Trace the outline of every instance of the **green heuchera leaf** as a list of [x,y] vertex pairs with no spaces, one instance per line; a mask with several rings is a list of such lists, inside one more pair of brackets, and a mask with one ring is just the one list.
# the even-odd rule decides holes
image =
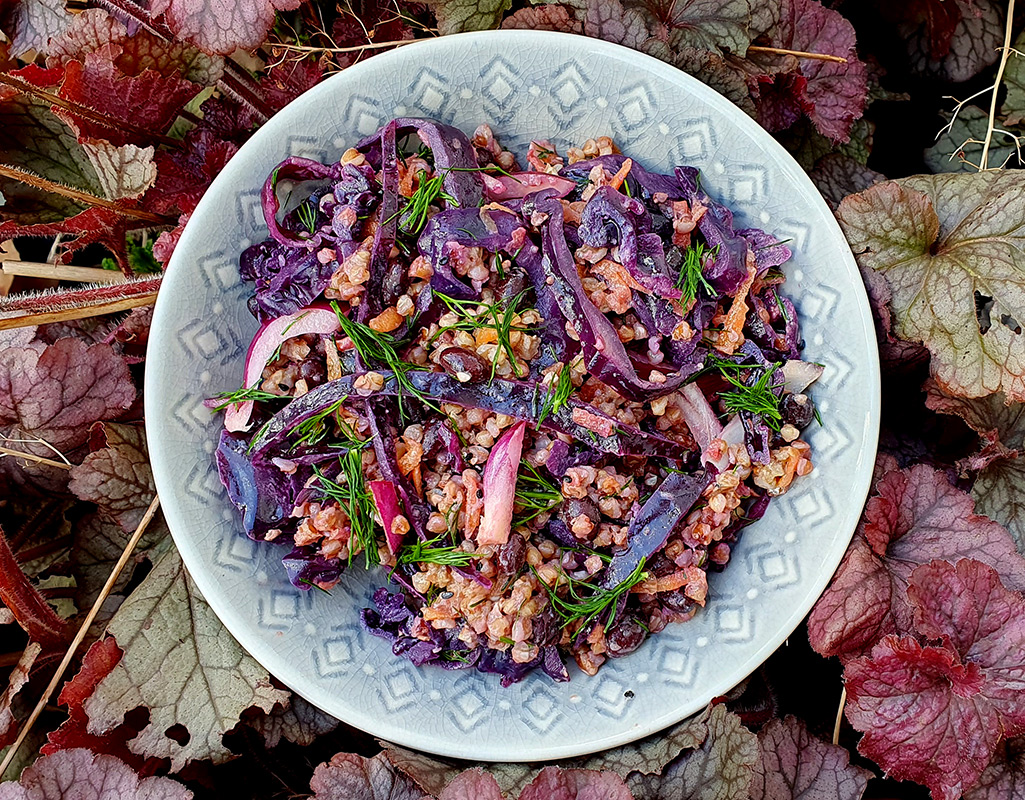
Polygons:
[[[988,114],[976,106],[969,105],[962,108],[950,126],[944,130],[933,146],[925,150],[924,157],[926,165],[934,172],[976,172],[981,162],[982,147],[988,124]],[[993,136],[987,156],[987,166],[998,167],[1006,163],[1014,164],[1016,151],[1012,141],[997,131]],[[949,121],[951,115],[945,115]]]
[[468,31],[498,28],[504,14],[511,6],[511,0],[429,0],[428,4],[436,15],[439,32],[443,35]]
[[[1007,125],[1016,125],[1025,120],[1025,56],[1012,53],[1007,63],[1004,75],[1004,84],[1006,88],[1006,95],[1001,110]],[[1025,31],[1013,43],[1013,48],[1020,53],[1025,53]]]
[[[289,701],[290,693],[274,687],[266,670],[245,653],[225,629],[187,575],[177,551],[171,548],[158,560],[153,569],[113,616],[107,629],[124,653],[121,659],[97,687],[85,704],[90,733],[102,734],[121,724],[127,712],[142,705],[150,710],[149,723],[128,745],[134,753],[171,759],[172,771],[179,771],[188,761],[208,759],[218,763],[232,758],[221,737],[237,725],[243,712],[255,706],[266,712]],[[174,727],[186,729],[190,735],[183,745],[164,733]]]
[[[1002,390],[1012,402],[1025,400],[1025,341],[1018,320],[1025,320],[1025,184],[1014,171],[920,176],[885,182],[843,200],[836,213],[862,270],[883,276],[890,290],[895,334],[903,339],[922,342],[930,351],[933,376],[947,393],[975,398]],[[977,314],[977,303],[988,307],[990,323]]]

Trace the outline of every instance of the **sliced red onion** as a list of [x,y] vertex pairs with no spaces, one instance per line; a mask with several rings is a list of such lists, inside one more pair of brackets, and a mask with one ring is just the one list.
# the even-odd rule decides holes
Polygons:
[[477,537],[478,546],[504,544],[509,540],[518,471],[521,458],[526,423],[521,421],[507,430],[492,447],[483,475],[483,494],[484,510]]
[[721,452],[714,454],[708,452],[706,448],[702,448],[702,463],[712,466],[721,474],[729,465],[729,446],[745,444],[745,430],[740,415],[733,415],[716,438],[721,439],[725,444]]
[[393,555],[397,554],[405,535],[393,532],[393,524],[396,518],[403,515],[399,503],[395,486],[391,481],[385,480],[368,481],[369,489],[373,497],[376,508],[381,517],[389,550]]
[[545,189],[555,189],[559,197],[564,197],[576,188],[576,183],[569,179],[546,173],[538,172],[523,172],[506,175],[493,176],[482,172],[481,177],[484,183],[487,196],[493,200],[501,200],[525,197],[529,194]]
[[821,376],[824,370],[823,365],[792,359],[785,362],[782,368],[784,380],[783,391],[797,394],[803,392],[807,387]]
[[[311,307],[273,320],[263,325],[257,333],[250,345],[245,362],[244,388],[258,387],[265,367],[285,340],[294,337],[309,334],[329,334],[340,330],[336,313],[329,308]],[[247,431],[253,408],[253,400],[231,404],[225,411],[224,425],[229,432]]]
[[702,451],[706,451],[712,441],[721,436],[722,428],[715,413],[700,389],[695,383],[684,384],[680,389],[682,400],[681,410],[692,435]]

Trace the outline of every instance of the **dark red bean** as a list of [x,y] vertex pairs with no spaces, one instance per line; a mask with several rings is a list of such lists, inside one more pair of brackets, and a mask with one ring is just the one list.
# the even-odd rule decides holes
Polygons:
[[607,653],[611,658],[622,657],[636,650],[645,640],[647,632],[636,617],[627,614],[606,633]]
[[589,498],[578,499],[576,498],[570,498],[563,501],[559,506],[558,515],[565,525],[571,528],[572,521],[583,513],[590,519],[592,523],[597,524],[600,520],[600,512],[594,501]]
[[512,575],[518,572],[526,562],[527,545],[523,537],[513,532],[507,541],[499,550],[497,558],[499,569],[504,575]]
[[311,389],[313,385],[318,385],[326,381],[327,376],[325,366],[321,359],[316,357],[309,357],[300,362],[299,373],[300,377],[306,380]]
[[475,353],[463,347],[452,346],[447,348],[441,353],[440,360],[441,364],[445,371],[459,380],[463,380],[466,375],[470,376],[469,381],[476,382],[483,380],[489,371],[488,366],[484,360]]
[[803,429],[809,425],[814,418],[814,405],[810,397],[804,394],[788,394],[781,400],[780,410],[784,423],[788,423],[799,429]]

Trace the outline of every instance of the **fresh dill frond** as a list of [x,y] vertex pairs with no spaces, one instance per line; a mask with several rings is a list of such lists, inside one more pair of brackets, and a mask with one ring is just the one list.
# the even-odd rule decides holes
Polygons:
[[296,213],[302,223],[312,235],[316,229],[316,220],[317,212],[312,206],[309,201],[305,201],[296,208]]
[[778,431],[782,420],[780,408],[781,396],[774,391],[781,387],[769,385],[775,368],[771,367],[764,370],[763,374],[752,384],[747,384],[734,375],[726,372],[722,373],[724,379],[736,388],[732,391],[724,392],[719,395],[726,410],[731,413],[747,412],[761,417],[772,430]]
[[524,461],[518,476],[514,499],[514,507],[521,509],[519,515],[513,517],[512,527],[524,525],[543,513],[550,511],[559,505],[564,498],[557,484],[541,475],[532,465]]
[[467,664],[470,663],[466,651],[452,650],[443,650],[440,655],[441,659],[450,662],[458,662]]
[[714,290],[704,277],[703,270],[705,262],[710,255],[714,255],[714,251],[710,251],[702,242],[696,242],[684,251],[684,259],[676,283],[676,288],[680,289],[682,294],[682,302],[687,303],[696,299],[699,287],[703,287],[708,294],[714,295]]
[[380,563],[374,519],[375,508],[372,496],[367,488],[362,466],[362,447],[353,447],[339,458],[341,470],[339,475],[340,481],[333,480],[324,475],[318,467],[314,467],[314,472],[324,496],[337,502],[349,519],[351,535],[349,546],[349,564],[351,565],[357,548],[363,550],[366,568]]
[[499,641],[510,646],[515,646],[515,641],[510,637],[504,636],[499,637]]
[[329,596],[331,596],[331,592],[315,583],[305,578],[300,578],[299,583],[307,585],[320,591]]
[[337,425],[337,413],[347,398],[343,398],[295,426],[291,432],[295,437],[294,449],[300,445],[312,446],[319,443],[327,436],[329,420],[333,418]]
[[476,557],[473,553],[467,552],[457,546],[444,544],[444,537],[439,536],[425,541],[417,541],[404,547],[397,555],[398,564],[419,564],[428,563],[449,566],[463,567],[471,564]]
[[377,331],[364,324],[351,319],[344,314],[336,301],[331,301],[331,307],[335,312],[343,332],[351,341],[362,359],[368,367],[378,367],[390,370],[394,374],[397,384],[397,397],[400,415],[402,419],[406,418],[403,401],[404,395],[414,397],[433,409],[438,410],[412,384],[408,376],[409,372],[424,369],[419,366],[403,360],[398,352],[401,342],[390,334]]
[[[442,200],[458,207],[458,202],[450,195],[444,191],[443,182],[444,178],[441,174],[425,179],[426,172],[421,172],[419,176],[419,184],[417,190],[409,197],[405,206],[402,210],[396,213],[399,218],[398,227],[404,232],[411,235],[418,234],[426,224],[431,206]],[[390,222],[394,215],[385,222]]]
[[574,389],[571,372],[568,365],[563,366],[555,383],[547,392],[535,426],[540,426],[549,415],[556,414],[568,401]]
[[242,388],[232,391],[226,391],[218,394],[213,398],[224,401],[211,409],[215,412],[222,411],[230,405],[237,403],[249,401],[258,402],[265,402],[275,400],[292,400],[290,397],[273,394],[259,389],[255,387],[249,388]]
[[614,587],[609,588],[601,587],[571,578],[563,573],[568,580],[566,597],[560,596],[557,591],[538,577],[538,580],[547,592],[551,606],[559,618],[563,629],[580,622],[578,630],[609,611],[605,624],[606,628],[616,616],[620,602],[625,602],[626,597],[632,588],[647,578],[649,574],[644,570],[645,562],[643,558],[628,577]]
[[[436,291],[434,296],[440,299],[458,319],[455,324],[441,328],[433,338],[446,331],[457,330],[472,332],[479,330],[493,330],[499,347],[505,354],[515,377],[519,378],[523,377],[517,364],[510,334],[514,332],[529,333],[531,328],[514,326],[514,322],[519,312],[519,305],[527,291],[518,294],[507,303],[484,304],[477,301],[460,300]],[[497,357],[492,361],[492,368],[489,382],[494,380],[497,367]]]

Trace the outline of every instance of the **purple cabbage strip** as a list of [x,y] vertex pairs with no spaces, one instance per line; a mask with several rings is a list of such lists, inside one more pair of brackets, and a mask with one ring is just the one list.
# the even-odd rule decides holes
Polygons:
[[[624,424],[593,407],[570,398],[566,404],[546,417],[539,427],[570,435],[599,451],[617,455],[642,455],[683,461],[690,452],[686,446],[672,440]],[[410,371],[407,377],[414,390],[430,401],[452,403],[467,408],[478,408],[515,417],[536,426],[543,399],[543,393],[534,381],[512,381],[496,378],[488,384],[462,383],[444,372]],[[359,376],[354,374],[321,385],[291,402],[268,422],[254,437],[250,448],[255,457],[285,442],[294,427],[324,409],[357,393],[352,385]],[[573,420],[573,411],[588,414],[601,423],[611,425],[612,432],[607,436],[598,434]],[[384,370],[374,370],[384,378],[384,387],[376,394],[393,396],[399,389],[394,374]]]
[[317,581],[329,583],[338,579],[345,568],[346,564],[339,559],[335,558],[328,559],[319,554],[319,547],[312,545],[296,547],[281,559],[290,582],[298,588],[307,591],[313,587]]
[[340,165],[325,165],[317,161],[299,157],[289,157],[278,164],[265,181],[261,193],[261,203],[266,223],[272,238],[281,244],[290,247],[308,247],[313,244],[312,240],[297,237],[280,226],[277,217],[280,209],[276,192],[278,182],[282,180],[304,181],[325,179],[336,180],[340,174]]
[[655,554],[664,544],[698,499],[711,480],[710,473],[702,471],[690,474],[672,473],[664,480],[636,514],[628,529],[628,549],[613,556],[606,569],[602,581],[604,587],[611,588],[625,581],[642,561]]
[[754,255],[758,276],[762,275],[771,268],[780,266],[791,258],[792,253],[787,245],[777,240],[776,237],[760,229],[753,228],[736,231],[736,233],[747,241]]
[[389,276],[389,257],[396,239],[398,207],[398,174],[396,142],[396,128],[394,120],[379,130],[381,164],[380,169],[381,197],[378,223],[370,253],[370,274],[362,300],[357,309],[357,321],[364,323],[378,313],[384,307],[390,305],[397,295],[399,287],[386,280]]
[[249,300],[249,309],[262,324],[296,312],[310,305],[328,286],[332,275],[338,265],[334,259],[322,264],[315,251],[292,247],[283,247],[271,239],[247,248],[240,256],[239,274],[243,280],[254,283],[254,293]]
[[269,462],[252,457],[247,453],[248,443],[244,437],[222,430],[215,456],[220,478],[231,501],[241,513],[243,529],[248,537],[262,541],[269,531],[276,529],[287,532],[294,527],[296,520],[290,516],[297,496],[310,473],[308,468],[297,469],[293,475],[288,475]]

